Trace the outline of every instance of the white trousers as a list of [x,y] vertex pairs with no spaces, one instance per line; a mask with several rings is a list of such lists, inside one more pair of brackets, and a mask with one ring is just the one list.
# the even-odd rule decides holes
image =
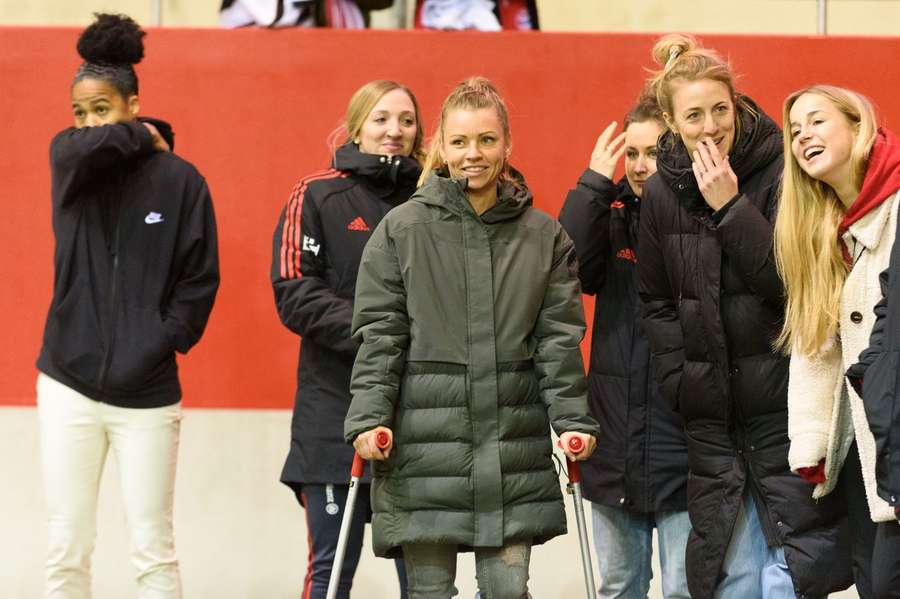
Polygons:
[[91,595],[90,563],[96,534],[96,512],[100,481],[108,450],[112,449],[120,473],[122,498],[131,545],[131,562],[137,569],[138,599],[180,599],[182,595],[178,562],[175,554],[173,528],[173,501],[181,412],[180,404],[151,409],[133,409],[117,407],[94,401],[42,373],[37,380],[38,411],[40,423],[43,478],[49,516],[49,547],[46,568],[46,599],[88,599]]

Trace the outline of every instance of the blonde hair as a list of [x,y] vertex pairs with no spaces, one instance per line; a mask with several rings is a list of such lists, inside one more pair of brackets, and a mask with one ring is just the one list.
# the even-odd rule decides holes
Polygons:
[[837,333],[840,299],[849,268],[844,259],[838,237],[838,229],[847,209],[833,189],[822,181],[814,179],[801,169],[792,152],[790,112],[797,99],[806,94],[816,94],[831,102],[857,131],[850,157],[852,178],[856,188],[860,188],[867,166],[867,161],[877,133],[875,110],[866,97],[854,91],[827,85],[816,85],[796,91],[787,97],[783,106],[783,138],[785,159],[781,197],[775,227],[775,256],[777,268],[784,282],[786,294],[786,311],[784,324],[775,346],[788,354],[792,349],[808,356],[814,356],[829,339]]
[[333,154],[336,149],[336,140],[343,138],[342,144],[357,139],[368,116],[384,95],[395,90],[400,90],[407,94],[414,107],[417,129],[410,156],[421,163],[424,158],[423,144],[424,136],[424,131],[420,113],[419,105],[415,96],[409,88],[395,81],[387,80],[374,80],[366,83],[357,90],[350,99],[343,124],[332,133],[329,139],[329,144]]
[[[735,106],[749,112],[756,119],[759,115],[736,93],[734,83],[735,78],[730,65],[716,51],[702,47],[694,37],[686,34],[668,34],[658,39],[652,50],[653,59],[662,68],[652,72],[648,84],[655,94],[656,100],[665,115],[668,128],[674,132],[674,112],[673,99],[675,91],[673,83],[679,80],[691,82],[706,79],[722,83],[726,86]],[[742,126],[741,121],[735,109],[736,139],[740,137]]]
[[[418,184],[422,185],[432,170],[445,168],[446,164],[441,156],[441,150],[444,139],[443,132],[447,114],[452,110],[458,109],[469,110],[477,110],[487,108],[494,108],[500,120],[507,147],[509,147],[511,140],[508,112],[505,102],[496,87],[486,77],[474,76],[466,79],[459,83],[443,102],[436,132],[431,140],[429,149]],[[501,179],[514,181],[507,161],[501,173]]]

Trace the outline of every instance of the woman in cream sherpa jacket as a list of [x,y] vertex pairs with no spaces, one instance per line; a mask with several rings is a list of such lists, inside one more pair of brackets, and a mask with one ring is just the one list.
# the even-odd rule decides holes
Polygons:
[[861,397],[846,381],[844,373],[867,347],[875,317],[872,308],[882,298],[878,275],[887,268],[895,236],[900,193],[895,193],[874,210],[848,228],[842,237],[845,244],[859,257],[847,277],[840,300],[838,334],[829,338],[816,356],[808,356],[796,351],[792,351],[788,394],[790,450],[789,461],[792,470],[817,466],[823,457],[825,481],[815,485],[813,498],[823,497],[835,488],[840,471],[852,442],[856,439],[870,513],[873,521],[887,521],[895,518],[894,509],[878,497],[875,489],[874,440],[869,429]]
[[882,299],[879,274],[888,267],[896,233],[900,195],[900,142],[888,131],[877,128],[871,102],[853,91],[827,86],[816,86],[793,93],[784,104],[785,167],[781,206],[776,226],[776,256],[787,294],[785,325],[778,344],[791,350],[788,402],[791,469],[814,485],[812,496],[819,499],[837,489],[846,497],[852,538],[851,549],[857,589],[861,597],[894,597],[879,591],[879,580],[888,580],[900,553],[900,545],[876,532],[875,522],[897,526],[894,509],[876,494],[874,442],[862,400],[843,375],[867,347],[875,318],[873,307]]

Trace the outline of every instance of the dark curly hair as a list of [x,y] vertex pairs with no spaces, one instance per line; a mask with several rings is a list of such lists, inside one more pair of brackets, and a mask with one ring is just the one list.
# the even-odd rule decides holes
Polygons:
[[96,21],[82,32],[77,43],[77,51],[85,61],[79,68],[74,78],[73,85],[86,78],[99,79],[110,82],[124,98],[138,94],[138,81],[133,65],[139,63],[144,55],[143,38],[146,34],[135,21],[126,15],[95,13]]
[[623,128],[627,129],[630,124],[635,123],[640,123],[652,120],[658,122],[664,130],[666,125],[661,109],[658,103],[653,89],[647,86],[641,92],[635,104],[629,111],[624,120]]

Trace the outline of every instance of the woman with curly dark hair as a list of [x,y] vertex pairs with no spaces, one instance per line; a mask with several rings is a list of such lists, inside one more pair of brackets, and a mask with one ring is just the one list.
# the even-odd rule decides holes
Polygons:
[[194,167],[173,153],[174,139],[169,124],[139,117],[138,81],[133,66],[143,58],[143,31],[127,16],[100,14],[77,42],[82,59],[70,92],[75,126],[58,133],[51,143],[52,215],[56,246],[54,289],[37,366],[40,371],[37,382],[43,473],[49,516],[49,549],[46,568],[46,598],[90,597],[90,563],[96,532],[97,493],[107,453],[111,450],[117,461],[139,598],[181,598],[180,575],[174,547],[172,513],[182,397],[174,352],[186,353],[200,338],[210,315],[219,282],[216,230],[213,208],[205,181]]

